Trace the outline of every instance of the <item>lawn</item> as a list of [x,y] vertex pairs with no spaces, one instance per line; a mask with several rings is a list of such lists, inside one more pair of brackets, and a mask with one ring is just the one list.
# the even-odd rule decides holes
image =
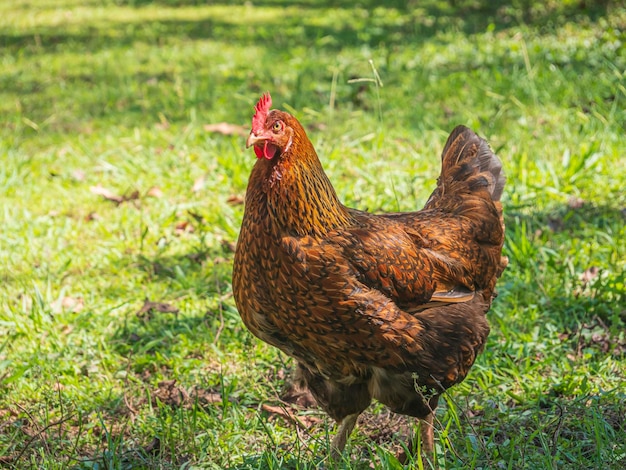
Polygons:
[[[293,362],[251,335],[242,325],[231,294],[232,256],[243,212],[242,199],[255,156],[243,146],[255,103],[263,91],[271,91],[275,107],[293,112],[305,126],[342,201],[351,206],[378,212],[419,209],[432,190],[447,132],[463,123],[488,139],[504,163],[508,178],[503,199],[510,263],[499,284],[499,296],[488,316],[492,329],[486,349],[465,382],[449,391],[437,414],[436,451],[439,468],[618,469],[626,467],[626,9],[620,1],[535,1],[426,0],[419,2],[334,1],[52,0],[0,0],[0,467],[60,469],[200,468],[215,469],[313,469],[325,463],[334,423],[316,408],[300,408],[282,399]],[[401,468],[394,455],[415,424],[374,405],[359,424],[339,469]]]

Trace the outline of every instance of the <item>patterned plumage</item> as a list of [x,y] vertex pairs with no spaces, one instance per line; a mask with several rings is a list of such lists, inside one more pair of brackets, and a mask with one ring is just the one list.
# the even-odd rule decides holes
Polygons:
[[461,125],[452,132],[442,154],[442,171],[435,189],[422,211],[376,215],[345,207],[338,198],[301,124],[290,114],[271,108],[271,98],[264,94],[256,108],[248,146],[253,146],[258,158],[248,184],[244,217],[235,257],[232,286],[242,320],[254,335],[284,351],[298,362],[297,378],[309,389],[321,407],[341,425],[332,446],[340,453],[359,415],[375,397],[394,411],[426,420],[422,435],[426,451],[432,451],[432,414],[441,392],[464,379],[490,333],[485,314],[490,307],[496,281],[508,262],[501,254],[504,236],[500,198],[504,184],[501,163],[483,140]]

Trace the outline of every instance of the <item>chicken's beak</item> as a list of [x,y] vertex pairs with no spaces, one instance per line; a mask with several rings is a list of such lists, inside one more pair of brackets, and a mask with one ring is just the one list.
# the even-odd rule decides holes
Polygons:
[[258,142],[264,140],[263,138],[255,135],[253,131],[252,131],[248,137],[247,141],[246,142],[246,148],[249,148],[254,145]]

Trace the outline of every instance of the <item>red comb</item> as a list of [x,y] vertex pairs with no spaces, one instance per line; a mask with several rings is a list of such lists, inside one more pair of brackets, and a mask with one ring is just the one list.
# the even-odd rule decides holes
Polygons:
[[272,100],[269,92],[265,92],[261,97],[255,107],[255,113],[252,120],[252,130],[255,134],[259,134],[263,129],[266,120],[267,114],[270,109],[272,104]]

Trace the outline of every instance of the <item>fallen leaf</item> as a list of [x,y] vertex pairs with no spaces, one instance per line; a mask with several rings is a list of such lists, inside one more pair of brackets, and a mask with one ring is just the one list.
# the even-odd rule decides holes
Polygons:
[[164,194],[162,190],[159,188],[155,186],[153,187],[152,187],[146,192],[146,196],[157,198],[161,198],[163,195]]
[[205,185],[205,176],[203,175],[195,179],[192,189],[192,192],[197,192],[203,189]]
[[194,230],[194,228],[189,221],[185,220],[184,220],[177,222],[175,226],[175,231],[176,235],[180,235],[187,232],[187,233],[195,231]]
[[90,191],[95,194],[103,197],[108,200],[115,202],[118,204],[122,203],[124,200],[123,196],[118,195],[107,189],[99,185],[90,187]]
[[223,401],[222,395],[219,393],[209,391],[199,387],[197,387],[192,391],[191,396],[201,404],[209,404],[222,403]]
[[71,325],[64,325],[61,329],[60,331],[65,335],[67,335],[71,333],[73,331],[74,327]]
[[81,297],[76,298],[68,297],[63,297],[62,304],[63,308],[72,312],[78,312],[82,310],[84,306],[84,299]]
[[573,196],[569,198],[568,203],[568,207],[572,209],[579,209],[583,207],[585,203],[584,199],[577,197]]
[[261,405],[261,409],[271,414],[272,414],[287,418],[291,420],[296,419],[293,413],[284,407],[276,406],[264,403]]
[[211,132],[226,135],[232,135],[247,136],[250,131],[248,127],[224,122],[213,124],[208,124],[203,127],[206,132]]
[[163,313],[170,313],[177,314],[179,311],[179,309],[170,304],[161,302],[153,302],[146,298],[142,307],[136,314],[138,317],[142,317],[146,314],[154,310],[155,311]]
[[599,267],[593,266],[592,266],[587,269],[581,274],[580,279],[584,286],[588,284],[599,275],[600,271]]
[[80,182],[84,181],[86,176],[83,170],[74,170],[72,173],[72,178]]
[[301,416],[296,415],[292,410],[284,406],[275,406],[264,403],[260,406],[262,410],[275,416],[278,416],[292,423],[302,429],[308,429],[322,421],[322,419],[318,417],[306,414]]
[[58,313],[65,311],[76,313],[82,310],[84,306],[84,298],[80,297],[75,298],[67,296],[60,299],[53,303],[52,308],[53,312]]
[[158,383],[158,387],[152,394],[153,405],[156,405],[156,399],[172,407],[179,407],[184,404],[189,400],[189,393],[182,387],[176,386],[176,379],[172,380],[165,380]]
[[90,191],[95,194],[103,197],[106,199],[116,203],[118,205],[124,202],[135,200],[139,199],[139,191],[135,190],[128,194],[120,196],[107,189],[99,185],[90,187]]
[[159,438],[155,437],[150,443],[143,447],[143,450],[146,454],[155,456],[159,454],[161,449],[161,442]]
[[140,194],[138,190],[135,190],[129,194],[125,194],[123,197],[123,202],[125,202],[139,199],[140,195]]

